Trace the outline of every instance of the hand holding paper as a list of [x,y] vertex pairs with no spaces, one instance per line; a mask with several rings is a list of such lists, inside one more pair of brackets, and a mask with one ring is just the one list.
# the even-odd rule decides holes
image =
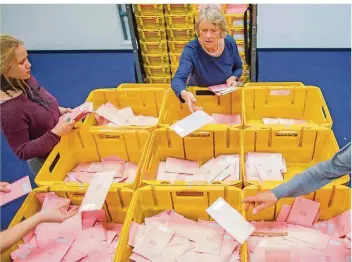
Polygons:
[[28,176],[25,177],[11,184],[5,183],[7,184],[2,184],[2,189],[0,193],[0,206],[4,205],[22,196],[31,192],[32,190],[31,184]]

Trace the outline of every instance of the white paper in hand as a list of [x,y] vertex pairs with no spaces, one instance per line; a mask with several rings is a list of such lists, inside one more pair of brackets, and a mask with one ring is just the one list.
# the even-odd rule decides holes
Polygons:
[[80,207],[80,211],[98,210],[102,208],[110,187],[113,181],[116,174],[116,172],[101,172],[100,174],[94,177],[93,178],[90,183],[89,187],[85,195],[81,205]]
[[213,120],[213,118],[202,110],[198,110],[190,115],[171,126],[170,128],[176,132],[179,136],[184,137],[196,130],[207,124],[211,123]]
[[246,221],[240,213],[229,205],[224,199],[220,197],[205,211],[233,237],[239,242],[243,244],[255,229],[253,225]]

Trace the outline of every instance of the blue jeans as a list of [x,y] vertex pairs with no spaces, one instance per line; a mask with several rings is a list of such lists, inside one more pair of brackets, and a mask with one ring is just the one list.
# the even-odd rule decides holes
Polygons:
[[35,177],[37,175],[45,161],[45,159],[37,158],[34,158],[27,160],[27,163],[30,169],[34,176]]

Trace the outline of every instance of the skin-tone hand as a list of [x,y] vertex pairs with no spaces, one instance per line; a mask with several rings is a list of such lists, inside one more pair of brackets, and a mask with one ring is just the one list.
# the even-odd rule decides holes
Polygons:
[[60,223],[76,214],[78,210],[79,207],[74,207],[67,211],[68,203],[60,203],[62,204],[58,204],[55,208],[51,209],[44,210],[40,212],[39,211],[40,218],[42,222],[53,222]]
[[[265,191],[267,192],[263,192],[256,194],[258,195],[248,197],[243,200],[243,203],[245,203],[245,210],[248,210],[249,206],[252,205],[254,206],[253,210],[253,214],[256,214],[271,206],[275,204],[278,200],[272,191]],[[257,203],[257,207],[256,205]]]
[[8,193],[12,191],[7,187],[9,184],[10,183],[4,182],[0,182],[0,192],[3,192]]
[[232,76],[230,77],[226,80],[226,83],[227,87],[236,87],[237,84],[236,77]]
[[196,111],[204,109],[195,105],[196,100],[193,94],[194,93],[189,92],[185,90],[184,89],[181,93],[181,96],[185,101],[186,102],[189,109],[191,113],[194,113]]
[[59,122],[56,125],[51,131],[51,132],[60,137],[67,134],[71,131],[74,126],[76,122],[74,120],[70,120],[69,117],[67,120]]
[[0,251],[3,252],[15,244],[32,230],[38,225],[43,222],[56,222],[60,223],[76,214],[78,210],[78,207],[75,207],[66,212],[68,203],[62,203],[51,209],[41,211],[12,227],[7,229],[0,233],[1,244],[0,247]]
[[72,109],[71,108],[59,107],[60,115],[64,115],[64,114],[72,112]]

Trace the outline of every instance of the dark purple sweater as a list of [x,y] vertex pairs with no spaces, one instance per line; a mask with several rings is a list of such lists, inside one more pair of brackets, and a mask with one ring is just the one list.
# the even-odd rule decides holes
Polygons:
[[[21,95],[12,99],[5,101],[0,104],[0,113],[1,129],[10,146],[18,158],[22,160],[27,160],[36,157],[44,159],[48,156],[51,151],[60,140],[61,138],[50,132],[57,123],[60,115],[58,102],[47,90],[40,86],[40,95],[50,103],[50,109],[48,110],[42,106],[32,101],[25,96]],[[37,86],[36,81],[32,76],[27,82],[27,84]]]

